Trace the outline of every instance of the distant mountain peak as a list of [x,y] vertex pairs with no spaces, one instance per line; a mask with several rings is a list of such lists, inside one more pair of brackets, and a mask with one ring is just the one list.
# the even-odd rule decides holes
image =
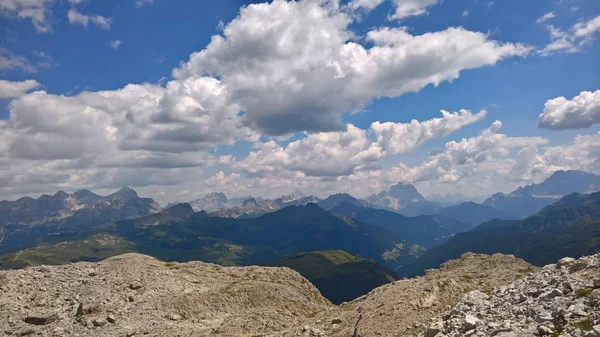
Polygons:
[[114,193],[110,194],[107,198],[111,199],[118,198],[122,198],[125,200],[133,199],[138,198],[138,195],[136,191],[128,187],[124,187]]
[[227,197],[224,193],[220,192],[212,192],[205,196],[204,198],[213,198],[223,202],[227,202],[228,198]]
[[177,204],[171,207],[166,210],[169,214],[182,218],[184,218],[194,213],[194,211],[192,207],[187,203],[180,203],[182,204]]
[[68,194],[64,191],[60,190],[58,191],[54,194],[54,198],[55,197],[65,198],[68,197]]
[[394,197],[398,198],[402,198],[406,202],[418,202],[425,201],[425,199],[418,191],[414,185],[400,182],[395,185],[391,186],[390,191],[389,189],[388,195]]
[[341,204],[347,202],[356,205],[362,205],[362,202],[348,193],[336,193],[338,194],[333,194],[318,203],[321,208],[326,210],[330,210]]
[[536,213],[545,206],[557,201],[564,196],[573,193],[591,193],[600,190],[600,176],[587,172],[576,170],[560,170],[555,172],[542,182],[538,184],[533,184],[520,187],[508,194],[496,193],[484,201],[483,204],[501,210],[507,214],[511,214],[519,218],[523,218]]
[[290,193],[288,194],[283,196],[280,198],[282,202],[287,203],[285,202],[290,202],[301,199],[307,196],[304,195],[304,194],[297,189],[295,189]]

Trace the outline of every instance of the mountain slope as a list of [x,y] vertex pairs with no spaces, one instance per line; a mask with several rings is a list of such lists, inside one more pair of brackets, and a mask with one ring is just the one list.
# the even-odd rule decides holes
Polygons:
[[[53,247],[62,242],[71,242],[88,238],[99,233],[109,234],[134,245],[135,251],[171,261],[182,261],[199,260],[227,265],[246,265],[263,263],[301,252],[328,250],[344,250],[353,254],[371,258],[393,270],[412,262],[423,253],[421,248],[382,228],[346,218],[333,215],[314,204],[303,206],[291,206],[255,219],[239,219],[210,217],[204,211],[194,213],[188,204],[180,204],[159,213],[140,218],[109,223],[98,231],[76,235],[42,233],[37,241],[37,246],[47,246],[45,251],[53,251]],[[116,252],[120,247],[114,247]],[[36,264],[34,260],[29,263]]]
[[492,207],[506,214],[510,214],[514,218],[521,219],[536,213],[541,210],[544,206],[554,203],[564,196],[573,193],[590,193],[600,190],[600,176],[582,171],[570,170],[572,171],[557,171],[541,183],[520,187],[516,190],[508,194],[498,193],[487,199],[482,204]]
[[[313,285],[296,272],[288,268],[244,267],[225,267],[199,262],[181,264],[163,262],[151,257],[138,254],[125,254],[97,263],[79,263],[56,267],[40,267],[14,271],[0,271],[2,295],[0,330],[10,336],[38,335],[43,336],[226,336],[259,336],[278,333],[299,325],[314,315],[334,308]],[[55,295],[60,293],[60,301]]]
[[472,202],[465,202],[458,205],[446,207],[440,210],[437,215],[452,219],[471,225],[475,225],[495,219],[518,219],[514,216],[494,208],[490,206],[479,204]]
[[487,254],[496,253],[513,254],[535,265],[543,265],[567,256],[576,257],[592,254],[600,251],[600,191],[589,195],[574,194],[565,197],[555,204],[545,207],[540,213],[519,221],[496,220],[482,224],[470,232],[458,234],[446,243],[432,249],[414,263],[401,269],[399,273],[404,276],[417,275],[422,273],[427,269],[436,267],[445,261],[455,258],[466,252],[486,253]]
[[452,235],[469,229],[472,227],[456,221],[439,216],[426,215],[414,217],[407,217],[394,212],[360,206],[346,202],[344,202],[331,210],[331,212],[349,217],[365,223],[383,228],[400,237],[407,241],[429,248],[447,241]]
[[359,206],[363,206],[363,202],[354,197],[349,194],[345,193],[339,193],[331,195],[324,199],[318,202],[319,207],[325,210],[330,210],[334,208],[343,203],[347,203]]
[[393,281],[396,279],[394,275],[372,260],[358,257],[340,250],[322,251],[303,253],[265,264],[267,266],[278,266],[287,267],[295,270],[305,277],[318,288],[322,295],[335,304],[352,300],[367,293],[373,289]]

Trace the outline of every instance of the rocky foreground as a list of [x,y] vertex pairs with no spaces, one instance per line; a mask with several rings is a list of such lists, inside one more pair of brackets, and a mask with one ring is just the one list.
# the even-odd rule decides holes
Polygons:
[[556,264],[547,265],[535,273],[531,273],[509,285],[495,288],[490,295],[480,291],[471,291],[451,310],[433,319],[433,323],[428,327],[423,336],[428,337],[461,336],[483,336],[516,337],[527,336],[600,337],[600,254],[579,259],[563,258]]
[[224,267],[200,262],[182,263],[167,263],[140,254],[126,254],[97,263],[83,263],[0,272],[0,335],[17,336],[274,336],[337,336],[341,337],[400,336],[577,336],[585,337],[598,336],[600,269],[600,255],[575,260],[567,259],[538,270],[518,258],[498,254],[490,256],[468,253],[436,270],[428,271],[425,276],[396,282],[383,286],[352,302],[334,306],[321,296],[318,290],[296,272],[286,268],[246,267]]

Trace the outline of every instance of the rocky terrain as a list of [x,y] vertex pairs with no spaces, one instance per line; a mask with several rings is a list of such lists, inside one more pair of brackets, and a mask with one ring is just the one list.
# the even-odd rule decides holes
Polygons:
[[596,337],[600,336],[600,253],[594,256],[584,257],[577,260],[570,258],[562,258],[558,263],[545,266],[539,272],[531,273],[509,285],[496,288],[490,293],[474,291],[467,293],[460,302],[450,310],[435,318],[422,336],[428,337],[457,336],[497,336],[504,337],[531,336]]
[[48,267],[35,267],[17,271],[0,272],[0,335],[19,336],[252,336],[282,331],[302,324],[305,318],[333,307],[313,286],[296,272],[286,268],[244,267],[225,267],[199,262],[179,263],[166,263],[144,255],[127,254],[111,258],[99,263],[81,263]]
[[421,332],[432,317],[456,304],[466,292],[477,289],[489,291],[511,282],[531,271],[532,267],[523,261],[510,256],[498,255],[491,256],[468,254],[418,278],[398,281],[381,287],[351,302],[335,306],[322,297],[316,288],[297,273],[287,268],[259,267],[226,267],[198,262],[182,263],[163,262],[140,254],[125,254],[97,263],[78,263],[61,266],[32,267],[22,270],[0,272],[0,333],[10,336],[240,336],[411,336]]

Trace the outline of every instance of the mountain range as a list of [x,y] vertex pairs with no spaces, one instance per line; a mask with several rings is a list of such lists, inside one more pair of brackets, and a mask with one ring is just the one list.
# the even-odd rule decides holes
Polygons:
[[564,197],[554,204],[544,207],[539,213],[522,220],[494,220],[482,224],[470,231],[457,234],[447,242],[431,249],[414,263],[401,269],[398,273],[403,276],[412,276],[422,274],[426,269],[435,268],[447,261],[460,256],[467,252],[490,254],[497,253],[512,254],[536,265],[540,266],[567,256],[578,257],[600,251],[600,191],[590,194],[572,194]]
[[80,190],[71,194],[59,190],[53,195],[43,195],[37,199],[26,197],[13,201],[0,201],[0,253],[27,247],[35,243],[39,237],[51,233],[78,233],[97,230],[97,227],[112,221],[137,218],[162,211],[160,205],[150,198],[140,198],[134,190],[126,187],[116,192],[106,196],[101,196],[87,190]]
[[[104,197],[84,189],[71,194],[60,191],[52,195],[0,202],[0,269],[17,268],[42,264],[61,264],[78,261],[97,261],[123,253],[138,252],[169,261],[187,261],[198,260],[225,265],[281,265],[293,268],[312,281],[333,301],[347,301],[344,293],[356,296],[393,279],[387,276],[416,275],[467,252],[514,254],[536,265],[552,262],[561,256],[591,254],[599,250],[600,193],[582,194],[598,189],[598,176],[580,171],[558,171],[541,183],[522,187],[509,194],[496,194],[483,203],[465,202],[450,206],[428,201],[410,184],[396,184],[388,190],[362,200],[345,193],[333,194],[324,199],[294,191],[288,195],[273,199],[250,197],[227,198],[224,193],[212,193],[191,203],[175,203],[164,209],[151,199],[139,197],[133,189],[125,188]],[[413,217],[402,214],[407,211],[417,213]]]

